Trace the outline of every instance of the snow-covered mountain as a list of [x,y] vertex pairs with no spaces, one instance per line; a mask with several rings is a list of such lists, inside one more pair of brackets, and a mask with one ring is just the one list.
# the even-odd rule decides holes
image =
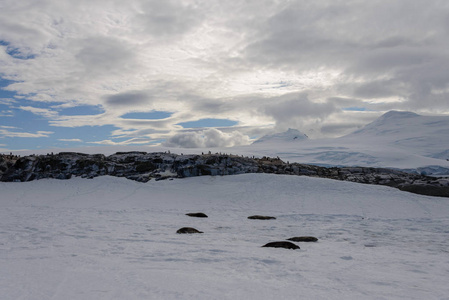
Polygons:
[[308,139],[308,136],[300,131],[295,129],[290,128],[285,132],[268,135],[266,135],[260,138],[253,143],[258,144],[265,144],[263,145],[289,142],[297,142]]
[[445,116],[423,116],[409,112],[390,111],[371,123],[359,130],[346,136],[345,139],[363,139],[361,140],[371,139],[371,144],[380,143],[400,148],[406,150],[411,150],[415,153],[428,157],[443,159],[449,159],[447,153],[449,150],[449,117]]
[[298,143],[287,142],[280,137],[288,134],[279,134],[269,140],[277,142],[266,143],[264,137],[260,143],[254,143],[247,147],[248,154],[252,152],[260,155],[277,156],[285,160],[331,166],[353,166],[386,167],[410,170],[414,170],[428,174],[449,174],[449,116],[424,116],[409,112],[390,111],[373,122],[354,132],[343,137],[332,139],[305,139]]

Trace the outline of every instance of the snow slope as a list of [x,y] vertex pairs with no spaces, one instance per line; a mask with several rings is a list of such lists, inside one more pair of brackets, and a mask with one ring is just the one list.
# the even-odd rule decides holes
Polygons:
[[294,142],[281,138],[286,134],[279,134],[277,138],[271,138],[268,143],[264,137],[261,142],[239,149],[253,154],[269,156],[278,156],[284,160],[295,162],[317,164],[322,165],[382,167],[404,169],[415,169],[420,172],[424,171],[428,174],[449,174],[449,116],[423,116],[408,112],[390,111],[361,129],[343,137],[332,139],[302,139]]
[[[0,293],[2,299],[305,299],[448,299],[449,256],[448,251],[449,206],[446,199],[415,195],[387,187],[366,185],[307,177],[261,174],[247,174],[221,177],[200,177],[143,183],[108,176],[91,179],[43,180],[21,183],[0,183]],[[301,250],[262,248],[265,243],[300,235],[312,235],[320,238],[317,243],[299,243]],[[178,235],[175,230],[185,226],[191,226],[205,232],[197,235]],[[268,221],[248,220],[247,216],[254,214],[271,215],[278,219]],[[209,214],[207,219],[189,218],[184,213],[200,211]]]

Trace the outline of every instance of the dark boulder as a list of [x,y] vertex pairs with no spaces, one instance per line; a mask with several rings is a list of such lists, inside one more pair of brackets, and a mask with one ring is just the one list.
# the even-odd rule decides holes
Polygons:
[[184,234],[199,233],[203,233],[203,232],[198,230],[194,228],[188,227],[184,227],[177,230],[178,235],[179,234]]
[[206,218],[209,217],[205,214],[201,212],[197,212],[199,213],[188,213],[185,215],[192,217],[202,218]]
[[271,242],[261,247],[271,247],[278,248],[295,249],[300,249],[300,247],[290,242],[284,241],[279,241],[275,242]]
[[249,216],[248,219],[266,220],[275,219],[277,218],[270,216],[252,215],[254,216]]
[[319,240],[315,237],[309,236],[300,236],[298,237],[293,237],[288,239],[289,241],[300,242],[316,242]]

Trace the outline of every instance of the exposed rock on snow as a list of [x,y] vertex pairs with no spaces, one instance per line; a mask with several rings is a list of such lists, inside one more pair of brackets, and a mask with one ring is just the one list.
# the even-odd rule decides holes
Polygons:
[[209,217],[205,214],[201,212],[197,212],[199,213],[188,213],[185,215],[192,217],[203,218],[207,218]]
[[272,242],[268,243],[261,247],[271,247],[278,248],[295,249],[300,249],[300,247],[290,242],[284,241],[279,241],[275,242]]
[[275,217],[269,216],[253,215],[254,216],[249,216],[248,219],[266,220],[276,219]]
[[311,165],[284,162],[280,159],[267,157],[255,158],[223,154],[181,155],[159,152],[154,153],[138,152],[122,152],[107,156],[100,154],[89,155],[81,153],[64,152],[54,155],[29,156],[18,158],[5,155],[0,156],[0,181],[10,182],[12,181],[21,182],[47,178],[68,179],[75,175],[84,178],[92,178],[104,175],[122,177],[141,182],[146,182],[152,179],[158,180],[170,178],[180,178],[207,175],[229,175],[251,173],[266,173],[309,176],[371,184],[385,185],[398,188],[402,190],[425,195],[449,197],[449,178],[428,177],[423,174],[412,174],[384,168],[352,167],[336,167],[328,168]]
[[184,227],[177,230],[178,235],[179,234],[186,234],[199,233],[203,233],[203,232],[198,230],[194,228],[188,227]]
[[301,236],[297,237],[293,237],[286,240],[297,242],[317,242],[318,240],[318,238],[310,236]]

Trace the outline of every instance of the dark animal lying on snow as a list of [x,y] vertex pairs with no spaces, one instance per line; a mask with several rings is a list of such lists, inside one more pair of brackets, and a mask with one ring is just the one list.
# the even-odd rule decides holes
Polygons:
[[207,215],[201,212],[197,212],[199,213],[188,213],[185,215],[192,217],[205,218],[209,217]]
[[295,249],[300,249],[300,247],[290,242],[284,241],[279,241],[275,242],[271,242],[261,247],[271,247],[278,248]]
[[316,242],[319,240],[315,237],[309,236],[301,236],[297,237],[293,237],[286,240],[297,242]]
[[253,215],[254,216],[249,216],[248,219],[252,219],[265,220],[276,219],[275,217],[269,216]]
[[189,233],[187,234],[194,233],[203,233],[203,232],[198,230],[194,228],[188,227],[184,227],[177,230],[177,233],[182,234],[184,234]]

